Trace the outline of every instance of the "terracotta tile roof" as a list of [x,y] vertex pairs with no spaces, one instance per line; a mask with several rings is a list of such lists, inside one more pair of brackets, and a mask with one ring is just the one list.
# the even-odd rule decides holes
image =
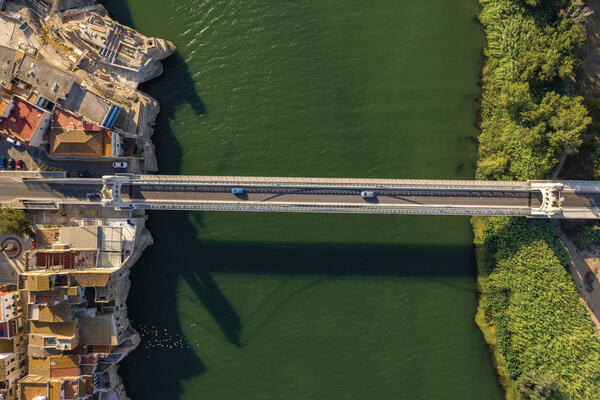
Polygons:
[[49,134],[50,152],[50,156],[69,157],[102,157],[104,148],[103,143],[103,137],[102,133],[96,133],[80,130],[51,129]]

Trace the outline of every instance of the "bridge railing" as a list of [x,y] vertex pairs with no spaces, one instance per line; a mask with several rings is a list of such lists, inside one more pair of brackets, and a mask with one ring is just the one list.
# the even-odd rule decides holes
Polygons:
[[484,181],[445,180],[387,179],[319,178],[301,177],[255,177],[233,176],[192,176],[170,175],[139,175],[132,178],[132,183],[139,184],[204,184],[227,185],[270,185],[293,186],[330,186],[363,187],[370,188],[374,187],[411,188],[415,187],[453,189],[478,188],[505,190],[526,190],[531,188],[528,182]]
[[531,216],[531,208],[477,207],[429,206],[403,206],[328,204],[299,204],[265,203],[217,202],[183,202],[161,201],[152,201],[140,203],[131,203],[134,207],[144,209],[155,209],[211,211],[249,211],[298,212],[350,213],[387,214],[419,214],[442,215],[464,215]]

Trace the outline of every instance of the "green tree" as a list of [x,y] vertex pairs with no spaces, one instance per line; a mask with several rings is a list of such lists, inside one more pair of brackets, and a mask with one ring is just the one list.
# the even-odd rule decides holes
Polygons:
[[533,371],[528,371],[519,378],[516,383],[517,389],[524,400],[539,400],[554,399],[556,390],[555,388],[556,376],[549,374],[545,374]]
[[523,121],[526,126],[535,127],[538,131],[543,132],[548,138],[550,148],[560,151],[570,148],[576,148],[581,144],[580,135],[591,123],[591,119],[588,115],[587,110],[583,104],[583,98],[579,97],[572,97],[560,95],[554,92],[548,92],[544,97],[540,104],[530,111],[523,113]]
[[9,233],[21,236],[33,233],[32,226],[33,223],[25,211],[8,207],[5,207],[0,210],[0,233]]

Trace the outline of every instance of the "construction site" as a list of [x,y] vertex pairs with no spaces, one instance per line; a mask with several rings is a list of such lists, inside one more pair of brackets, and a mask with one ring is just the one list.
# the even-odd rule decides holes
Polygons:
[[[114,161],[125,160],[129,163],[131,172],[155,172],[157,168],[151,137],[159,106],[156,100],[138,90],[138,84],[162,74],[162,66],[160,61],[174,52],[175,48],[169,41],[147,37],[111,19],[104,7],[92,1],[44,0],[0,1],[0,92],[0,135],[12,140],[19,145],[32,146],[42,149],[51,157],[73,159],[105,159]],[[56,124],[58,115],[70,120],[65,124]],[[28,130],[19,129],[19,124],[28,126]]]

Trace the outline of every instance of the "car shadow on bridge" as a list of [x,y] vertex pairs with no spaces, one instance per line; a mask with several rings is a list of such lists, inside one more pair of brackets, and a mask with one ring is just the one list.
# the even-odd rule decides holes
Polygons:
[[[128,300],[129,314],[135,326],[154,326],[158,330],[165,329],[173,335],[184,335],[180,316],[184,310],[178,308],[178,296],[191,296],[181,285],[185,284],[208,312],[219,332],[201,327],[225,340],[236,348],[242,348],[251,342],[255,336],[285,304],[302,291],[329,280],[352,276],[384,276],[392,278],[408,277],[435,282],[472,295],[474,305],[477,293],[475,284],[445,278],[475,276],[475,265],[471,246],[431,246],[298,243],[224,242],[212,241],[207,231],[201,234],[209,240],[198,241],[198,231],[203,229],[202,213],[177,211],[149,212],[148,227],[155,239],[155,244],[147,249],[131,273],[132,285]],[[144,343],[127,357],[120,368],[129,396],[134,400],[149,398],[162,398],[177,399],[182,391],[181,381],[201,374],[211,368],[200,359],[203,344],[199,342],[199,347],[164,350],[153,348]],[[255,318],[240,314],[238,307],[219,286],[214,277],[226,274],[281,277],[281,288],[265,300]],[[164,361],[165,369],[147,361],[157,358]],[[147,382],[160,382],[160,386],[147,384]],[[465,259],[472,261],[465,268]],[[292,279],[301,275],[304,279]]]

